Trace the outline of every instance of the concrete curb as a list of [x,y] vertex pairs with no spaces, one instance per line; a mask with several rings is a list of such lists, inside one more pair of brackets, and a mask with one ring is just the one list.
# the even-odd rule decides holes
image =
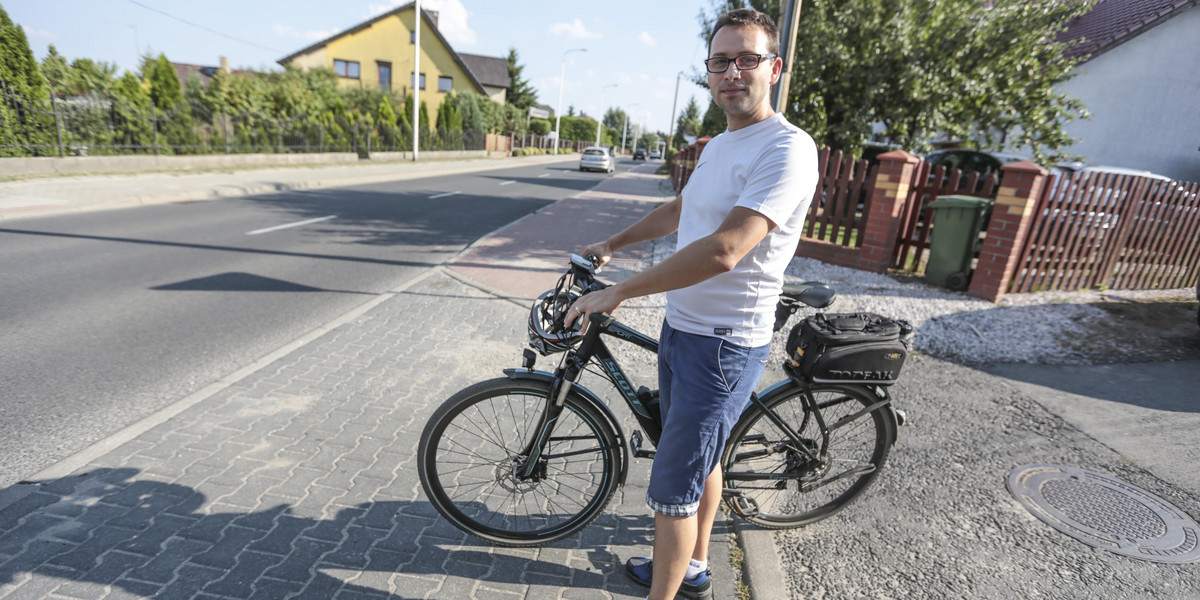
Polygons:
[[776,550],[773,531],[753,525],[730,515],[737,537],[737,541],[743,552],[742,572],[743,582],[749,589],[751,598],[767,600],[779,597],[782,582],[786,580],[782,562]]
[[[577,156],[554,156],[514,157],[426,163],[394,163],[403,170],[376,174],[306,178],[302,177],[292,180],[285,176],[274,182],[225,183],[218,186],[200,185],[195,189],[163,194],[125,195],[106,200],[82,201],[65,204],[38,205],[0,210],[0,220],[25,218],[55,214],[87,212],[150,205],[201,201],[281,192],[309,190],[409,180],[452,174],[491,171],[526,164],[532,165],[575,161]],[[310,173],[323,169],[319,167],[297,167],[287,170],[293,173]],[[234,172],[234,176],[252,174],[266,169],[246,169]],[[375,164],[353,167],[368,169],[386,166]],[[346,165],[331,165],[324,169],[343,169]],[[164,173],[156,172],[145,175],[160,175]],[[203,175],[198,172],[185,175]]]

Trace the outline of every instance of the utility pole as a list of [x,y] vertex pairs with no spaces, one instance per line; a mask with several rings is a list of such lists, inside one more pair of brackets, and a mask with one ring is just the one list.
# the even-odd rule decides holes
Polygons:
[[413,140],[413,157],[414,163],[418,158],[419,136],[420,124],[419,120],[420,64],[420,36],[422,15],[421,14],[421,0],[415,0],[414,66],[413,76],[413,93],[414,97],[412,122]]
[[795,43],[798,32],[798,23],[802,5],[802,0],[787,0],[784,6],[780,21],[780,30],[782,34],[780,54],[783,61],[781,76],[772,89],[772,107],[778,112],[786,114],[786,104],[790,86],[791,73],[795,51]]
[[564,51],[562,57],[560,71],[560,91],[556,110],[554,154],[557,155],[558,153],[561,135],[560,133],[561,115],[561,106],[565,84],[565,62],[567,54],[571,52],[586,52],[587,48],[578,48]]
[[674,128],[676,124],[675,119],[678,99],[678,95],[680,79],[683,73],[681,70],[677,75],[677,77],[672,112],[671,121],[669,127],[669,132],[667,142],[667,152],[670,153],[673,141]]
[[[626,136],[628,129],[628,121],[629,113],[624,111],[623,110],[625,117],[622,129],[621,152],[624,153],[625,149],[626,140]],[[628,106],[627,108],[631,108],[639,105],[639,103],[635,103]]]

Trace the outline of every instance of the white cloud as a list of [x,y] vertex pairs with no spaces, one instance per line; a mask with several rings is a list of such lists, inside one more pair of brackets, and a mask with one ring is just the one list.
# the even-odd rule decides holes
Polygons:
[[[438,12],[438,30],[451,44],[462,45],[474,45],[477,41],[477,33],[467,24],[470,14],[460,0],[422,0],[422,10]],[[411,0],[389,0],[384,4],[368,4],[368,13],[370,17],[374,17],[397,8],[402,5],[409,4]]]
[[317,41],[326,39],[338,33],[340,30],[336,28],[327,30],[313,30],[302,32],[298,31],[290,25],[277,24],[272,27],[275,34],[279,36],[297,38],[313,41]]
[[50,40],[54,40],[58,38],[58,36],[48,31],[39,29],[33,29],[27,26],[22,26],[23,29],[27,38],[45,38]]
[[638,39],[647,46],[653,47],[658,43],[648,32],[644,31],[639,34]]
[[568,37],[580,39],[598,39],[602,37],[601,34],[589,31],[580,19],[576,19],[571,23],[557,23],[549,27],[549,32],[554,35],[567,35]]

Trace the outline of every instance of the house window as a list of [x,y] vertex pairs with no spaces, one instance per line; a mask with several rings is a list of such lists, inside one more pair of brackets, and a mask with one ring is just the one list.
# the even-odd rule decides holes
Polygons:
[[391,63],[383,62],[377,62],[380,90],[389,91],[391,90],[392,76],[392,68]]
[[358,62],[354,61],[334,60],[334,71],[341,77],[357,79],[360,77],[360,66]]
[[420,76],[420,82],[419,89],[424,90],[426,87],[426,77],[424,73],[423,72]]
[[415,44],[416,38],[416,32],[411,30],[410,35],[410,44]]
[[439,76],[438,81],[438,92],[450,92],[452,88],[453,81],[451,77],[443,76]]

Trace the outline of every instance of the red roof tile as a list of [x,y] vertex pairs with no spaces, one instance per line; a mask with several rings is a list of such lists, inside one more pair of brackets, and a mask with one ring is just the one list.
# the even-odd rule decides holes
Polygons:
[[1196,4],[1196,0],[1099,0],[1090,11],[1073,20],[1059,40],[1064,42],[1079,41],[1077,45],[1066,53],[1067,58],[1088,55],[1094,56],[1133,38],[1191,5]]

